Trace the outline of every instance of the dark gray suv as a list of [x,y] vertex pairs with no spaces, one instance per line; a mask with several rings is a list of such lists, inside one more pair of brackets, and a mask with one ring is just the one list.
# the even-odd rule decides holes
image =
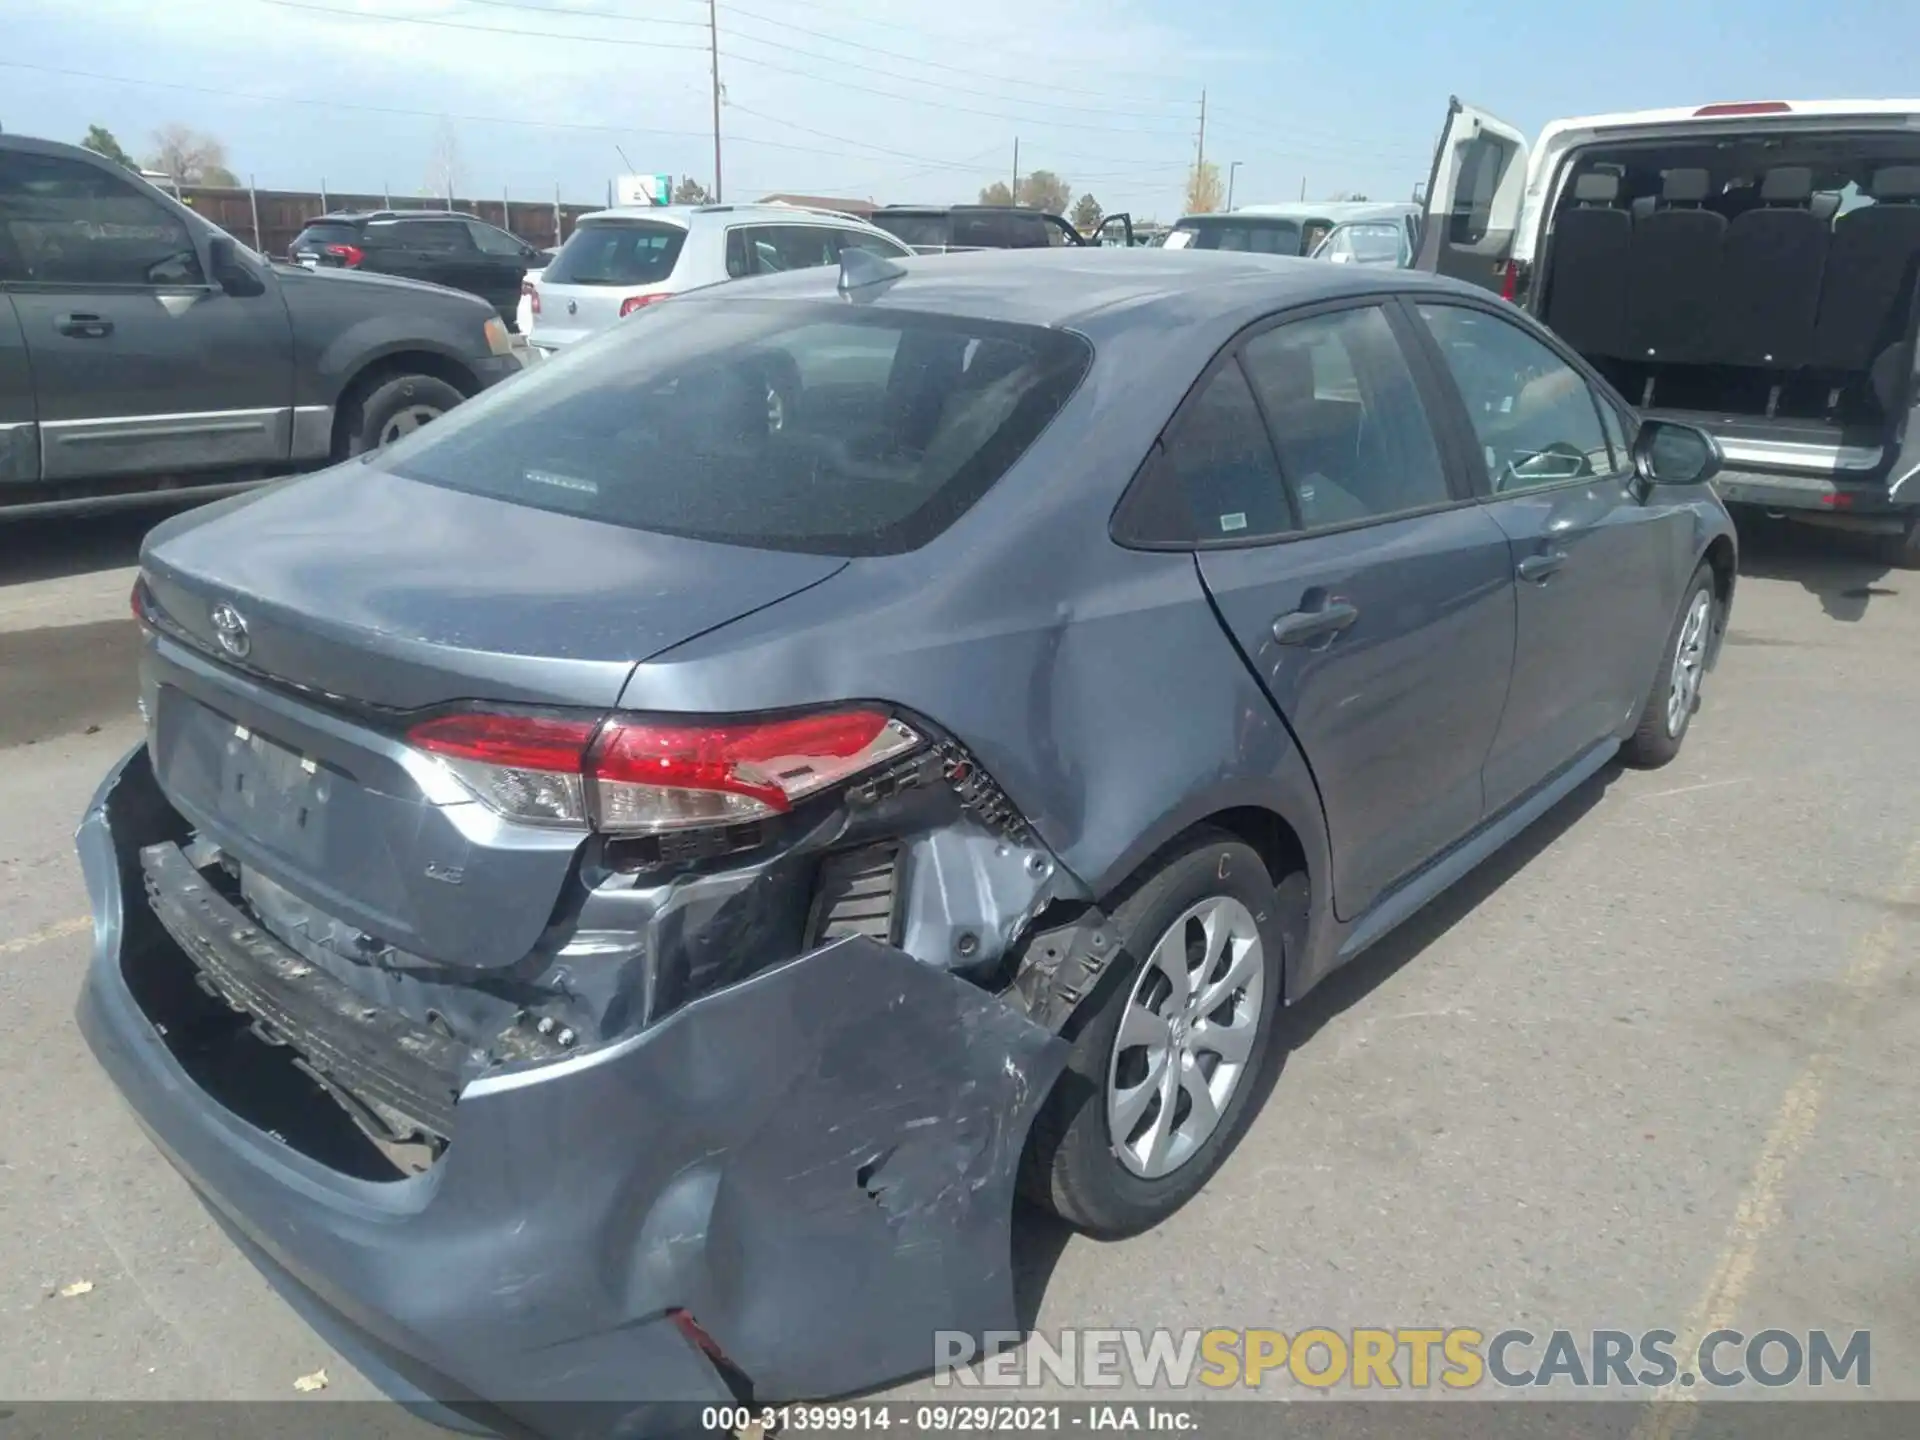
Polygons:
[[504,324],[486,302],[454,291],[397,279],[273,264],[114,162],[78,147],[0,134],[0,517],[136,502],[158,493],[216,495],[360,453],[416,428],[520,367]]
[[[1727,621],[1737,556],[1703,433],[1637,415],[1537,324],[1472,287],[1396,272],[1243,255],[1087,248],[892,260],[850,249],[840,267],[712,287],[648,309],[368,460],[168,522],[148,538],[138,587],[148,739],[107,777],[78,834],[99,937],[79,1016],[94,1051],[151,1132],[256,1261],[332,1341],[396,1395],[483,1399],[538,1429],[572,1424],[556,1401],[608,1401],[633,1435],[674,1420],[649,1404],[841,1394],[930,1367],[934,1332],[1015,1328],[1009,1237],[1015,1187],[1096,1234],[1138,1232],[1194,1195],[1248,1124],[1276,1015],[1616,758],[1657,766],[1679,750]],[[777,411],[765,399],[773,368],[795,381]]]

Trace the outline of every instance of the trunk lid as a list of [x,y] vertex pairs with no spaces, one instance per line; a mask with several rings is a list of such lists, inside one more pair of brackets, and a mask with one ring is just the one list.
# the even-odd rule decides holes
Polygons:
[[585,831],[510,823],[488,811],[446,770],[404,744],[405,712],[461,700],[612,709],[635,663],[829,577],[847,564],[837,557],[741,550],[516,506],[352,464],[169,521],[148,537],[142,563],[164,638],[150,649],[143,686],[156,779],[188,822],[254,871],[343,923],[329,945],[351,961],[398,951],[454,967],[506,967],[528,955],[553,916]]

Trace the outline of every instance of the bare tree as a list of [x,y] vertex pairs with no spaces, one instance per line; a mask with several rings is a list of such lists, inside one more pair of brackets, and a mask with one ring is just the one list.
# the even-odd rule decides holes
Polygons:
[[426,191],[434,196],[446,198],[450,204],[461,179],[461,152],[457,134],[451,121],[443,117],[438,124],[430,147],[424,183]]
[[175,185],[192,184],[231,186],[238,184],[237,177],[227,165],[227,154],[223,141],[175,121],[155,131],[152,137],[154,152],[148,163],[149,168],[167,175]]
[[1186,213],[1193,214],[1211,213],[1219,209],[1224,199],[1224,188],[1218,164],[1203,161],[1190,171],[1186,185],[1185,204]]
[[671,196],[672,203],[680,205],[704,205],[713,203],[711,194],[698,182],[690,176],[683,176],[674,186]]

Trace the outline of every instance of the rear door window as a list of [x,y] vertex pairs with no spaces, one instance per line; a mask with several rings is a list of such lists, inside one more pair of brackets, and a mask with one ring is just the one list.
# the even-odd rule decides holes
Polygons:
[[1092,361],[1090,347],[1076,335],[1052,329],[889,310],[853,313],[843,304],[718,299],[720,291],[649,309],[466,404],[369,462],[428,483],[632,527],[751,547],[846,555],[894,553],[915,548],[951,523],[1010,468],[1065,404]]
[[997,213],[978,213],[956,212],[951,219],[952,244],[957,247],[992,248],[1011,248],[1014,243],[1007,217]]
[[1115,519],[1114,532],[1123,542],[1159,546],[1255,541],[1294,530],[1294,515],[1261,411],[1241,365],[1229,357],[1184,406],[1124,498]]
[[832,234],[837,258],[839,253],[847,248],[860,248],[888,258],[899,258],[912,252],[906,246],[892,242],[886,237],[863,231],[847,230],[833,230]]
[[681,227],[650,221],[621,221],[584,222],[566,242],[542,277],[542,284],[602,286],[637,286],[663,282],[670,277],[685,242],[686,231]]
[[1414,378],[1388,320],[1378,307],[1368,306],[1287,323],[1253,337],[1242,349],[1242,358],[1272,429],[1281,464],[1294,492],[1304,527],[1338,526],[1403,514],[1450,503],[1454,499]]
[[405,220],[392,222],[375,222],[367,227],[369,233],[381,236],[387,244],[398,248],[449,254],[472,253],[476,247],[464,223],[457,220]]
[[838,246],[834,231],[824,226],[791,225],[747,226],[745,232],[754,274],[780,273],[838,263]]

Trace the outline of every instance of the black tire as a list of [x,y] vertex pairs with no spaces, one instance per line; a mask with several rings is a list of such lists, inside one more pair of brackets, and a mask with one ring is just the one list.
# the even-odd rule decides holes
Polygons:
[[[1157,854],[1111,916],[1122,950],[1096,990],[1062,1033],[1072,1044],[1065,1070],[1034,1123],[1023,1162],[1022,1191],[1031,1199],[1089,1234],[1113,1238],[1138,1233],[1169,1217],[1199,1191],[1232,1150],[1249,1121],[1269,1050],[1281,989],[1285,940],[1273,881],[1256,851],[1220,831],[1205,831]],[[1212,1133],[1169,1173],[1150,1179],[1121,1162],[1108,1123],[1107,1086],[1120,1024],[1148,967],[1155,943],[1191,908],[1217,896],[1237,901],[1252,917],[1260,943],[1260,993],[1251,1048]],[[1191,1096],[1183,1089],[1178,1104],[1191,1108]]]
[[409,372],[385,380],[351,403],[343,420],[344,458],[377,449],[387,442],[389,430],[397,427],[411,411],[422,417],[420,424],[451,410],[465,398],[455,386],[434,376]]
[[[1706,655],[1710,654],[1718,618],[1718,602],[1711,567],[1703,562],[1696,570],[1685,591],[1676,617],[1668,634],[1635,731],[1622,748],[1621,759],[1635,768],[1657,768],[1670,762],[1678,754],[1694,714],[1699,708]],[[1669,711],[1680,647],[1701,593],[1706,595],[1704,647],[1697,661],[1703,673],[1693,688],[1691,703],[1684,707],[1674,723]]]

